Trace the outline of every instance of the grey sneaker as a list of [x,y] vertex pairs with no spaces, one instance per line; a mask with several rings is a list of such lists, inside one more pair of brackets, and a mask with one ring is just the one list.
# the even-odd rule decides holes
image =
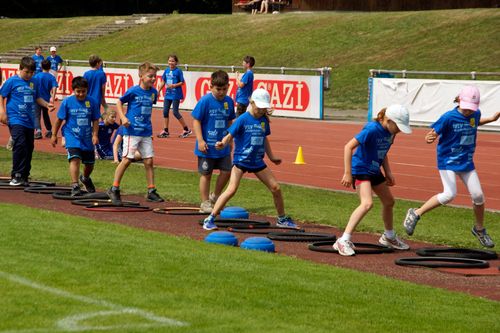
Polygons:
[[80,175],[79,179],[81,183],[85,186],[86,191],[89,193],[95,193],[96,190],[91,178],[90,177],[86,178],[82,175]]
[[210,192],[209,199],[210,203],[211,201],[212,207],[215,204],[218,198],[218,196],[214,195],[216,194],[212,192],[211,194]]
[[384,246],[399,250],[409,250],[410,246],[402,241],[397,235],[393,240],[389,238],[384,234],[383,233],[379,240],[379,243]]
[[119,189],[115,190],[111,187],[107,192],[109,198],[110,198],[113,205],[121,206],[122,205],[121,194],[120,196],[120,191]]
[[76,186],[72,188],[71,193],[71,197],[75,197],[83,195],[82,194],[82,192],[79,186]]
[[21,176],[20,174],[16,173],[14,177],[13,177],[9,183],[10,186],[22,186],[24,182],[24,180]]
[[340,238],[333,245],[333,249],[337,251],[340,255],[345,256],[351,256],[355,255],[355,251],[354,250],[355,246],[354,245],[351,241],[347,241]]
[[416,213],[414,208],[410,208],[407,213],[407,214],[403,223],[406,232],[410,237],[414,232],[414,230],[418,221],[420,220],[420,216]]
[[151,189],[153,190],[149,190],[147,195],[146,197],[147,201],[152,202],[164,202],[164,199],[157,193],[156,189]]
[[478,239],[482,246],[490,248],[493,248],[495,245],[488,233],[487,234],[486,228],[481,229],[483,230],[478,230],[473,226],[471,231],[474,236]]
[[213,208],[212,204],[210,200],[206,200],[201,203],[199,212],[202,213],[206,213],[210,214],[211,213]]
[[42,131],[38,129],[37,129],[34,134],[34,139],[36,140],[41,139],[43,138]]

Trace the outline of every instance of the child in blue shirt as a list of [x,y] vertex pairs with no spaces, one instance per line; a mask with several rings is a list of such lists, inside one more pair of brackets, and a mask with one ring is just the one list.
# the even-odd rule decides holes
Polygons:
[[98,135],[98,139],[99,143],[95,145],[97,154],[100,159],[109,160],[114,160],[113,147],[112,141],[113,133],[120,127],[116,122],[116,113],[114,110],[108,109],[101,115],[102,121],[99,122]]
[[10,183],[11,186],[27,186],[31,168],[31,163],[34,146],[34,124],[35,102],[51,111],[54,109],[54,105],[44,100],[39,96],[36,83],[33,79],[33,75],[36,67],[35,62],[31,57],[23,57],[21,60],[18,74],[11,77],[4,83],[0,90],[0,122],[8,125],[13,144],[12,149],[13,166],[11,172],[12,179]]
[[[350,239],[356,227],[373,206],[372,190],[378,196],[382,204],[382,215],[385,231],[379,240],[380,244],[399,250],[408,250],[409,246],[398,238],[393,229],[393,214],[394,198],[388,186],[396,185],[391,171],[387,154],[394,141],[395,136],[400,132],[407,134],[412,133],[409,124],[409,113],[406,108],[400,105],[392,105],[378,113],[376,120],[366,124],[362,131],[347,143],[344,148],[344,175],[341,183],[346,187],[353,187],[357,189],[360,200],[360,204],[352,213],[342,236],[334,243],[333,247],[340,255],[351,256],[355,254],[355,248]],[[381,168],[385,171],[382,174]]]
[[56,77],[57,77],[57,73],[62,67],[63,63],[63,59],[58,55],[57,54],[57,50],[56,46],[51,46],[49,50],[50,50],[50,54],[47,58],[51,63],[51,67],[50,72]]
[[179,110],[180,101],[184,98],[182,88],[185,83],[182,70],[177,67],[178,57],[174,54],[168,56],[168,63],[169,67],[166,68],[162,76],[162,81],[157,90],[162,91],[163,87],[166,86],[164,97],[163,118],[164,116],[164,130],[156,137],[165,138],[169,137],[169,114],[170,108],[172,105],[172,110],[174,115],[181,125],[184,131],[178,137],[185,138],[189,136],[193,133],[188,127]]
[[[40,97],[49,103],[54,104],[56,92],[58,84],[54,76],[50,72],[50,61],[46,59],[43,60],[41,65],[43,71],[35,75],[34,79],[37,83],[37,85]],[[34,139],[42,139],[41,124],[41,115],[43,118],[46,130],[45,137],[50,139],[52,135],[52,127],[51,120],[49,114],[48,109],[42,106],[36,106],[35,121],[35,132]]]
[[237,106],[236,115],[237,117],[246,112],[247,108],[249,104],[249,99],[252,94],[253,89],[254,75],[252,69],[255,65],[255,61],[254,57],[250,56],[245,56],[243,60],[243,65],[245,72],[241,78],[239,78],[239,72],[236,72],[236,83],[238,88],[236,94],[236,100]]
[[484,227],[484,205],[485,199],[473,160],[476,144],[478,126],[497,121],[500,117],[500,111],[490,117],[482,117],[479,109],[480,95],[479,89],[474,86],[466,86],[461,91],[455,102],[458,102],[458,106],[442,115],[436,122],[431,125],[432,129],[425,137],[427,143],[433,143],[439,136],[439,142],[437,146],[437,158],[439,173],[444,187],[443,192],[433,196],[419,208],[409,208],[403,224],[407,234],[412,235],[416,226],[422,215],[435,208],[447,204],[453,200],[457,193],[456,176],[460,177],[471,195],[475,217],[475,224],[472,228],[472,234],[478,239],[482,246],[492,248],[495,244]]
[[[140,80],[138,85],[132,87],[126,91],[125,95],[120,98],[117,103],[117,114],[121,121],[122,125],[126,127],[123,139],[123,151],[122,160],[116,168],[114,177],[113,186],[108,190],[108,194],[114,205],[121,205],[120,184],[122,178],[126,170],[135,158],[136,151],[139,151],[143,159],[147,182],[148,192],[146,197],[148,201],[159,202],[165,201],[159,195],[154,184],[154,177],[153,160],[154,154],[152,142],[152,128],[151,117],[153,106],[157,101],[158,91],[154,88],[158,67],[148,62],[139,65],[139,74]],[[123,110],[123,104],[129,103],[126,115]]]
[[[78,196],[82,194],[79,183],[79,179],[85,187],[86,191],[90,193],[95,192],[95,187],[90,177],[94,167],[95,160],[94,145],[98,143],[98,121],[100,117],[99,106],[96,100],[87,95],[88,87],[88,83],[83,77],[79,76],[72,80],[73,95],[68,97],[63,100],[57,113],[57,118],[51,140],[52,147],[55,147],[58,141],[57,134],[63,122],[65,123],[63,129],[63,135],[66,141],[65,145],[68,154],[69,168],[72,189],[71,196]],[[84,164],[83,174],[80,175],[80,163]]]
[[103,62],[99,56],[95,55],[91,55],[89,58],[89,64],[91,69],[85,72],[83,76],[88,82],[89,86],[88,95],[96,100],[103,106],[104,110],[107,110],[108,106],[106,102],[105,95],[105,91],[107,79],[105,73],[101,70]]
[[[193,128],[197,139],[196,142],[194,152],[198,159],[198,171],[200,175],[199,185],[201,201],[200,212],[211,213],[214,204],[229,180],[231,168],[230,146],[228,146],[221,150],[216,149],[215,145],[227,135],[227,130],[235,116],[233,100],[227,94],[229,87],[229,75],[224,71],[219,70],[211,74],[210,92],[201,98],[192,112],[193,122]],[[221,170],[215,186],[214,192],[209,195],[212,174],[214,169]]]
[[44,59],[44,56],[40,53],[42,52],[42,48],[40,46],[36,46],[35,48],[35,52],[32,56],[33,60],[35,61],[36,67],[35,74],[37,74],[42,72],[42,69],[41,64]]
[[239,186],[242,177],[245,172],[255,173],[258,179],[265,184],[267,188],[271,191],[276,209],[278,214],[277,223],[277,227],[297,228],[297,226],[291,218],[285,214],[284,202],[280,186],[272,172],[266,165],[263,159],[265,154],[276,165],[281,164],[282,160],[273,154],[270,143],[267,137],[270,135],[270,129],[268,115],[270,112],[270,95],[266,90],[260,88],[253,92],[250,100],[251,110],[238,117],[228,130],[228,134],[220,141],[215,144],[216,148],[221,150],[228,146],[233,138],[235,144],[233,158],[233,165],[228,186],[217,200],[211,214],[204,220],[203,227],[206,230],[212,230],[217,229],[215,222],[215,218],[226,204],[235,194]]

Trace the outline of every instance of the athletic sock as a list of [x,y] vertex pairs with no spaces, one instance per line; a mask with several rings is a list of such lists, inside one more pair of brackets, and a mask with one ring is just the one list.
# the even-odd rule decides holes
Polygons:
[[184,126],[184,131],[189,131],[189,128],[186,126]]
[[352,234],[351,236],[351,234],[347,233],[344,232],[341,238],[341,240],[346,241],[350,241],[351,239]]
[[390,239],[394,239],[396,235],[395,234],[394,230],[385,230],[384,233],[386,237],[386,238]]
[[116,191],[120,190],[120,187],[118,186],[114,186],[113,184],[112,189],[112,191]]

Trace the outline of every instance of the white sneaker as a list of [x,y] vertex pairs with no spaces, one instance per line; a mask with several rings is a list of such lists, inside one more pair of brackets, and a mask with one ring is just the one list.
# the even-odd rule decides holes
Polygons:
[[339,254],[343,256],[351,256],[355,255],[355,253],[354,248],[355,248],[354,244],[350,241],[342,240],[343,239],[339,239],[334,243],[333,248],[334,250],[338,251]]
[[13,145],[14,143],[12,137],[9,137],[9,139],[6,145],[6,149],[11,151],[13,149]]
[[209,199],[210,203],[211,201],[212,207],[215,204],[218,198],[218,196],[214,195],[216,194],[212,192],[211,194],[210,192]]
[[212,204],[210,200],[206,200],[201,203],[199,212],[202,213],[206,213],[210,214],[211,213],[213,208]]
[[393,240],[389,238],[384,234],[383,233],[379,240],[379,243],[384,246],[399,250],[409,250],[410,246],[402,241],[397,235]]

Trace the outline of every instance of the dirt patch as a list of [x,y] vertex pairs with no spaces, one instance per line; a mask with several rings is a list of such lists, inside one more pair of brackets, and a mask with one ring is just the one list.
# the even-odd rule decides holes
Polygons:
[[[500,301],[500,275],[474,276],[467,276],[456,274],[452,274],[434,269],[405,267],[394,265],[395,259],[403,257],[416,256],[415,252],[418,248],[433,246],[427,243],[409,241],[412,251],[379,254],[375,255],[365,254],[360,254],[353,257],[343,257],[336,254],[315,252],[308,250],[306,243],[274,241],[277,253],[329,265],[369,272],[395,279],[461,292],[498,301]],[[82,216],[97,220],[127,225],[133,227],[201,240],[208,234],[198,223],[200,216],[165,215],[148,212],[115,213],[87,211],[80,206],[73,205],[68,201],[53,199],[50,195],[26,193],[22,191],[1,190],[1,202],[20,204],[32,207],[62,212],[68,214]],[[328,226],[300,223],[300,226],[310,232],[332,233],[337,235],[341,235],[341,230]],[[127,200],[138,201],[145,205],[153,208],[171,206],[180,206],[178,202],[171,202],[160,204],[153,204],[146,202],[144,198],[137,196],[123,196]],[[354,241],[359,242],[377,243],[379,235],[364,233],[356,233]],[[266,220],[274,224],[274,219],[267,217],[251,214],[250,219]],[[244,239],[257,235],[236,233],[240,244]],[[491,260],[489,264],[497,269],[500,265],[500,260]]]

